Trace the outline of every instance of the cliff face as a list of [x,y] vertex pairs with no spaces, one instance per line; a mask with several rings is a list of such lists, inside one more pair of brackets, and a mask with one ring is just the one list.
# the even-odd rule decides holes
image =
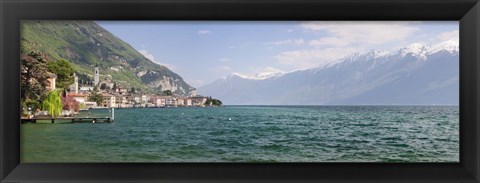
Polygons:
[[145,91],[156,92],[160,92],[163,90],[169,90],[178,95],[188,95],[196,90],[184,81],[182,77],[172,71],[165,66],[157,64],[146,58],[140,53],[128,44],[115,36],[94,22],[90,21],[23,21],[21,24],[21,52],[39,51],[48,56],[48,60],[66,59],[75,65],[75,69],[83,80],[93,80],[93,69],[96,64],[100,67],[101,79],[111,76],[112,79],[122,85],[129,87],[135,87]]

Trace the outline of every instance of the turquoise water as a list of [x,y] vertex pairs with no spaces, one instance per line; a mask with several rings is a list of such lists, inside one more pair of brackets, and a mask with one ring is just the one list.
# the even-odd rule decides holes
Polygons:
[[[21,162],[27,162],[459,162],[459,106],[306,106],[302,107],[274,106],[229,106],[218,108],[153,108],[115,109],[115,123],[37,124],[21,124]],[[90,110],[98,115],[107,114],[108,110]]]

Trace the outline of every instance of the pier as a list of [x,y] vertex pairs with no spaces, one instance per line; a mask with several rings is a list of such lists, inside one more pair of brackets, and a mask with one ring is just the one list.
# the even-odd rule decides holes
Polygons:
[[109,117],[52,117],[40,117],[38,118],[29,118],[31,119],[26,118],[22,118],[21,121],[22,125],[24,123],[36,123],[41,120],[44,121],[50,121],[51,123],[55,123],[61,121],[65,121],[61,123],[83,123],[87,122],[92,123],[97,123],[102,122],[111,123],[113,122],[113,118]]
[[109,117],[93,117],[89,116],[83,117],[78,116],[68,117],[43,117],[25,118],[21,118],[21,124],[28,123],[37,123],[37,121],[46,121],[52,123],[112,123],[114,120],[114,108],[112,108],[111,111],[111,116]]

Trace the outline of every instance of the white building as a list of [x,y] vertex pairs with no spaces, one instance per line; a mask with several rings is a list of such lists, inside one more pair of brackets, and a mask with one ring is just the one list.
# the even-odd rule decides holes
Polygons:
[[145,95],[142,95],[141,97],[141,101],[146,103],[148,100],[150,98]]
[[95,102],[85,102],[86,108],[96,108],[97,107],[97,103]]
[[175,97],[171,96],[159,96],[158,99],[160,99],[160,104],[162,105],[158,105],[162,107],[164,106],[171,107],[176,107],[177,105],[177,99]]
[[53,74],[54,73],[47,72],[48,76],[47,80],[48,82],[47,86],[46,87],[47,90],[51,91],[56,89],[56,83],[57,75]]
[[128,101],[126,97],[124,96],[117,95],[119,96],[115,96],[115,102],[116,107],[120,108],[124,108],[127,107]]
[[88,92],[93,91],[94,87],[92,86],[84,86],[80,87],[79,91],[82,92]]
[[169,97],[165,98],[165,106],[171,106],[169,107],[176,106],[177,106],[177,102],[176,98],[175,98],[171,96],[167,96]]
[[71,93],[67,95],[70,97],[71,97],[81,104],[83,104],[88,101],[87,98],[88,100],[88,95],[84,94],[79,94]]
[[103,99],[102,103],[102,107],[116,107],[116,97],[113,95],[105,93],[102,94]]
[[188,98],[191,99],[191,105],[193,106],[204,107],[205,105],[206,100],[207,102],[207,97],[199,96],[194,96],[196,97],[192,97]]
[[76,73],[74,73],[74,83],[69,86],[69,89],[71,93],[78,94],[79,89],[78,84],[78,76],[77,78]]
[[156,106],[160,107],[164,107],[165,105],[165,99],[161,98],[158,98],[155,100]]
[[177,105],[180,106],[185,106],[185,102],[184,98],[177,98]]

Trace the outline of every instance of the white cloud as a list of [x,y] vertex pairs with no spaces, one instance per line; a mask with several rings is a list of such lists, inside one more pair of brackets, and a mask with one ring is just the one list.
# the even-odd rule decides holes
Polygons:
[[229,72],[233,71],[232,70],[231,67],[227,66],[218,66],[214,68],[214,71],[222,73]]
[[429,47],[429,52],[434,53],[441,50],[446,50],[452,52],[458,52],[459,50],[459,30],[453,30],[455,31],[450,31],[444,32],[439,34],[431,40]]
[[407,38],[419,29],[411,26],[409,22],[380,22],[374,21],[376,22],[306,22],[299,25],[307,32],[317,32],[326,33],[328,36],[313,40],[308,43],[313,46],[335,46],[337,47],[354,45],[376,45],[394,41],[400,41]]
[[304,39],[287,39],[289,40],[285,40],[272,42],[267,43],[267,44],[272,45],[301,45],[305,43]]
[[148,50],[142,49],[144,50],[139,50],[140,53],[146,58],[158,64],[166,67],[172,70],[176,70],[176,66],[171,64],[163,63],[159,61],[156,60],[155,56],[147,51]]
[[[318,35],[318,38],[310,40],[303,40],[312,48],[306,48],[281,52],[275,56],[279,63],[290,66],[296,69],[303,69],[322,66],[335,61],[348,55],[353,53],[372,48],[372,46],[380,46],[386,43],[399,42],[403,42],[413,35],[419,29],[414,26],[415,22],[381,22],[377,21],[371,22],[342,22],[318,21],[316,22],[302,22],[299,27],[303,32]],[[278,44],[290,42],[287,41],[283,42],[278,42]]]
[[335,61],[347,55],[360,51],[359,48],[354,48],[349,47],[345,48],[338,48],[316,49],[307,49],[290,51],[282,52],[274,57],[282,64],[289,65],[296,69],[303,69],[323,66],[327,64]]
[[198,30],[197,33],[200,34],[211,34],[212,32],[208,30]]
[[444,32],[440,34],[436,37],[436,41],[440,42],[443,41],[454,40],[458,40],[459,38],[459,30],[453,30],[455,31],[450,31]]
[[350,41],[345,39],[341,39],[336,37],[323,37],[325,38],[316,39],[318,40],[313,40],[309,41],[309,45],[314,46],[335,46],[337,47],[346,46],[350,44]]
[[248,73],[242,73],[236,72],[232,73],[244,78],[253,79],[257,79],[255,80],[261,79],[265,79],[281,75],[285,73],[285,72],[281,70],[274,67],[268,66],[266,67],[249,67],[250,72]]
[[269,66],[266,67],[249,67],[249,71],[250,70],[254,73],[272,73],[285,72],[277,68]]
[[220,58],[219,61],[224,62],[230,61],[230,59],[228,58]]

